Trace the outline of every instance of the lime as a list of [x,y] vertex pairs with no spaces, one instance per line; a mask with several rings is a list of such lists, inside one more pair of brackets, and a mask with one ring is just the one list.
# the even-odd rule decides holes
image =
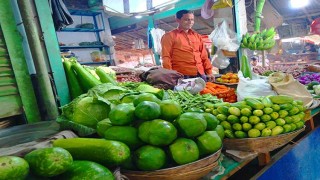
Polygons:
[[295,123],[297,127],[297,129],[301,129],[304,125],[305,122],[301,120],[301,121]]
[[241,115],[240,110],[239,108],[235,107],[229,107],[228,111],[231,115],[240,116]]
[[231,125],[228,121],[224,121],[219,124],[226,130],[228,130],[226,129],[230,130],[232,129]]
[[291,131],[291,125],[289,124],[285,124],[284,126],[283,124],[284,132],[282,133],[286,133]]
[[149,145],[145,145],[147,146],[143,146],[135,151],[133,157],[135,163],[137,167],[141,170],[156,170],[162,168],[165,164],[166,160],[166,156],[165,152],[161,148]]
[[299,116],[302,121],[305,117],[305,112],[299,112],[297,115]]
[[217,109],[213,109],[211,113],[216,116],[219,114],[218,110]]
[[206,129],[207,131],[214,130],[219,123],[219,120],[216,118],[217,117],[209,113],[203,113],[203,115],[205,119],[207,122],[207,127]]
[[263,109],[264,114],[271,114],[273,111],[273,109],[269,107],[267,107]]
[[151,145],[160,146],[165,146],[170,144],[177,138],[177,134],[178,132],[175,126],[171,123],[167,121],[159,119],[156,119],[151,121],[147,121],[141,124],[138,128],[138,136],[142,141]]
[[179,132],[186,137],[194,137],[198,136],[204,132],[206,130],[207,126],[207,122],[202,114],[203,113],[191,112],[186,112],[182,114],[175,120],[175,125],[178,129]]
[[295,123],[301,120],[300,116],[298,115],[295,115],[291,116],[293,120],[292,122]]
[[273,104],[271,107],[273,110],[274,111],[276,112],[280,110],[280,106],[277,104]]
[[241,131],[242,129],[242,125],[240,123],[236,123],[232,125],[233,130],[237,131]]
[[202,156],[206,155],[211,154],[219,150],[222,146],[222,141],[217,132],[215,131],[206,131],[195,139],[197,139],[197,141],[196,142],[199,149],[200,155]]
[[291,127],[291,131],[295,131],[297,129],[297,125],[295,123],[291,123],[290,125]]
[[273,120],[277,119],[279,116],[280,115],[276,112],[272,112],[270,115]]
[[[160,105],[154,102],[148,101],[144,101],[140,103],[139,103],[136,107],[135,111],[134,111],[137,118],[141,119],[146,121],[151,120],[158,118],[161,114],[161,110]],[[110,119],[111,121],[111,117],[109,117]]]
[[286,117],[289,113],[287,112],[289,111],[284,110],[280,110],[279,113],[279,117],[282,118]]
[[113,126],[114,125],[128,125],[133,122],[134,118],[135,111],[135,107],[131,104],[125,103],[121,104],[120,104],[111,109],[110,113],[109,114],[109,118]]
[[232,124],[240,122],[239,118],[237,116],[233,115],[229,115],[227,118],[227,122],[228,121]]
[[160,103],[160,101],[154,94],[148,93],[143,93],[139,95],[134,98],[133,102],[134,106],[136,106],[140,103],[144,101],[149,101],[153,102]]
[[266,137],[271,135],[272,131],[270,128],[267,128],[263,129],[261,133],[261,137]]
[[272,131],[271,136],[276,136],[280,134],[284,131],[284,128],[281,126],[277,126],[273,128],[272,127]]
[[254,110],[253,113],[253,115],[258,116],[258,117],[263,115],[263,111],[261,110]]
[[182,112],[182,109],[180,105],[176,102],[172,100],[165,100],[160,102],[161,116],[161,118],[168,121],[172,121],[176,119]]
[[271,129],[275,127],[277,125],[275,121],[269,121],[267,122],[266,123],[266,127]]
[[298,105],[296,106],[299,110],[299,112],[302,112],[306,109],[302,106],[304,105]]
[[232,138],[230,139],[235,138],[235,136],[233,132],[229,129],[226,129],[224,132],[226,137],[228,138]]
[[219,121],[221,122],[226,120],[227,118],[227,116],[223,114],[219,114],[216,116]]
[[298,107],[294,107],[289,111],[289,115],[294,115],[298,113],[299,113],[299,108]]
[[242,126],[243,131],[250,131],[248,130],[252,129],[252,125],[249,123],[243,123]]
[[259,123],[257,123],[254,127],[254,129],[257,129],[261,131],[262,130],[267,126],[263,123],[261,122]]
[[279,126],[283,126],[286,122],[284,119],[280,118],[279,118],[275,120],[276,124]]
[[206,108],[205,111],[207,113],[211,113],[212,111],[212,109],[208,108]]
[[236,138],[247,138],[248,136],[246,132],[240,131],[235,131],[234,134]]
[[216,126],[215,130],[218,134],[221,139],[222,140],[223,140],[225,135],[224,134],[224,130],[223,126],[219,125],[217,125],[217,128]]
[[271,116],[267,114],[265,114],[261,116],[260,119],[264,122],[270,121],[271,120]]
[[169,146],[169,150],[173,160],[178,164],[180,165],[189,163],[198,160],[199,156],[199,150],[197,145],[193,140],[185,138],[178,138]]
[[249,123],[254,124],[252,125],[259,123],[260,122],[260,118],[256,116],[250,116],[249,119]]
[[286,123],[287,124],[291,124],[293,122],[293,118],[289,116],[286,116],[284,119]]
[[303,105],[303,101],[299,100],[295,100],[298,105]]
[[252,129],[248,131],[248,137],[253,138],[259,137],[261,134],[262,133],[258,130],[256,129]]
[[242,123],[245,123],[249,121],[249,118],[246,116],[242,116],[240,119],[241,124]]
[[250,109],[248,108],[245,108],[241,109],[241,114],[244,116],[249,116],[247,117],[251,116],[252,113]]

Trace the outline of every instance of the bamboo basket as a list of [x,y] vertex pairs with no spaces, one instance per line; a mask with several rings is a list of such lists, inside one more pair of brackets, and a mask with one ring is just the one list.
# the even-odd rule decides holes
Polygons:
[[132,180],[177,180],[181,179],[186,180],[197,180],[206,175],[215,167],[218,166],[218,157],[219,159],[221,153],[221,149],[215,153],[209,156],[194,162],[183,165],[170,168],[163,169],[152,171],[136,171],[122,170],[121,173],[129,179]]
[[305,127],[304,127],[300,129],[289,133],[283,134],[281,134],[277,136],[265,137],[253,138],[233,139],[224,139],[223,144],[224,148],[230,150],[248,151],[252,151],[260,153],[266,153],[274,150],[288,143],[293,139],[299,134],[305,130]]

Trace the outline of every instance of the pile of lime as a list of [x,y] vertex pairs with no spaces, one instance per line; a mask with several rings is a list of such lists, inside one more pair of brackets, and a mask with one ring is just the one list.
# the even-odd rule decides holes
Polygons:
[[125,143],[131,149],[131,157],[125,163],[121,165],[124,169],[149,171],[186,164],[196,161],[201,158],[208,156],[218,151],[222,146],[222,140],[224,137],[224,130],[219,121],[215,116],[210,113],[194,112],[183,112],[180,104],[172,100],[160,100],[154,94],[148,93],[143,93],[132,98],[126,98],[125,103],[119,104],[111,108],[108,119],[98,122],[97,131],[100,136],[106,139],[119,141]]
[[228,138],[252,138],[274,136],[281,134],[287,133],[303,128],[305,123],[304,119],[305,113],[306,108],[303,106],[303,102],[298,100],[296,101],[290,97],[278,96],[271,96],[273,97],[249,98],[245,98],[245,100],[240,102],[227,104],[228,103],[221,104],[221,106],[217,106],[210,112],[215,115],[220,122],[220,124],[225,130],[225,136]]

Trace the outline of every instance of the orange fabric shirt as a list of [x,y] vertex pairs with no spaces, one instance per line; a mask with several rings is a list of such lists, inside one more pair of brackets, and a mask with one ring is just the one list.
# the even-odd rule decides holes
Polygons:
[[200,35],[192,30],[190,30],[186,33],[180,29],[175,29],[163,35],[161,40],[162,48],[162,54],[163,68],[174,70],[178,71],[184,75],[195,76],[198,72],[202,75],[207,74],[207,75],[212,74],[212,66]]

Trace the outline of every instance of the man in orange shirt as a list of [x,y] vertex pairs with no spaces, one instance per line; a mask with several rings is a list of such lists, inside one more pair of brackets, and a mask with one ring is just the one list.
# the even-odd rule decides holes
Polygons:
[[202,39],[200,34],[197,33],[191,29],[194,24],[194,15],[191,11],[185,10],[181,10],[176,13],[176,20],[179,24],[177,29],[175,29],[163,35],[161,40],[162,50],[162,54],[163,68],[177,71],[183,74],[186,78],[201,77],[208,81],[213,81],[214,77],[212,73],[212,66],[210,61]]

